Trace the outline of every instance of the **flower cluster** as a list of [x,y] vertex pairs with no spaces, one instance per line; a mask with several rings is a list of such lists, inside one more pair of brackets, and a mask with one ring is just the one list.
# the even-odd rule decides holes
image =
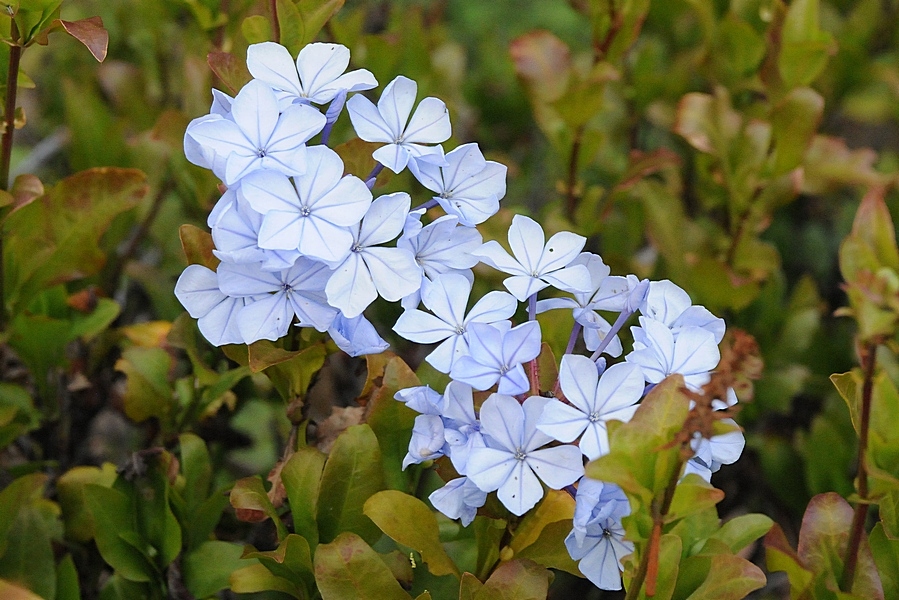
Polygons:
[[[476,144],[465,144],[445,153],[442,144],[452,135],[447,107],[437,98],[425,98],[415,107],[417,83],[401,76],[386,85],[376,105],[358,92],[378,86],[368,70],[346,72],[350,52],[341,45],[317,43],[306,46],[294,60],[283,46],[266,42],[248,48],[248,70],[255,77],[232,98],[216,90],[210,113],[191,122],[184,136],[185,152],[191,162],[214,171],[227,188],[208,218],[219,264],[215,271],[200,265],[189,265],[176,283],[175,294],[213,345],[278,340],[296,326],[327,332],[341,349],[353,356],[381,352],[388,346],[363,313],[378,297],[400,302],[405,310],[392,329],[412,342],[436,345],[425,360],[452,380],[441,393],[425,386],[401,390],[396,398],[418,412],[404,467],[446,456],[460,476],[429,496],[433,506],[468,526],[491,492],[515,515],[523,515],[542,499],[545,488],[566,489],[576,497],[576,514],[566,545],[583,573],[601,588],[620,589],[620,558],[633,549],[623,538],[621,520],[631,510],[620,488],[584,478],[584,464],[609,452],[608,420],[628,421],[647,391],[670,374],[681,373],[690,388],[701,388],[717,365],[724,324],[671,282],[612,276],[600,256],[584,251],[586,238],[564,231],[546,239],[541,225],[526,216],[515,215],[508,233],[509,252],[495,240],[484,243],[476,227],[497,212],[505,191],[506,167],[485,159]],[[540,396],[533,367],[541,351],[542,335],[536,314],[555,309],[572,309],[575,325],[559,370],[556,398]],[[376,167],[363,178],[346,172],[342,158],[328,146],[331,130],[345,107],[357,137],[379,145],[373,153]],[[742,434],[733,432],[710,439],[697,438],[688,470],[708,479],[714,470],[737,459],[743,448]],[[407,169],[433,196],[415,209],[406,191],[373,197],[374,181],[383,167],[397,173]],[[472,302],[473,267],[480,262],[506,274],[505,291],[492,291]],[[632,327],[633,350],[626,354],[618,335],[630,316],[639,313],[639,326]],[[527,321],[512,322],[522,301],[527,304]],[[426,222],[427,210],[439,206],[445,214]],[[581,342],[590,356],[575,353]],[[554,290],[553,296],[538,300],[538,294]]]
[[[689,388],[697,390],[707,383],[720,358],[718,346],[724,334],[724,322],[702,307],[693,305],[687,293],[669,281],[641,281],[636,276],[614,277],[598,255],[582,251],[585,239],[564,231],[546,240],[542,226],[527,217],[515,216],[508,234],[510,253],[493,240],[472,251],[481,261],[510,276],[503,281],[508,293],[491,291],[466,312],[471,285],[460,275],[440,275],[423,287],[422,302],[429,312],[410,307],[400,318],[393,330],[408,339],[423,343],[440,343],[425,360],[452,379],[442,395],[425,386],[403,390],[396,397],[418,413],[404,465],[419,463],[446,455],[459,475],[429,497],[433,505],[447,516],[469,525],[492,491],[512,514],[521,516],[541,501],[545,488],[569,490],[577,500],[572,532],[564,542],[584,575],[603,589],[621,589],[620,559],[634,549],[625,539],[621,519],[630,513],[627,499],[619,487],[584,477],[584,463],[609,453],[608,420],[629,421],[647,392],[669,375],[681,374]],[[541,353],[541,330],[535,314],[556,309],[572,309],[575,324],[559,369],[556,398],[543,397],[524,367]],[[710,438],[696,437],[686,471],[708,479],[721,465],[733,463],[743,451],[744,438],[737,430]],[[633,349],[626,355],[618,333],[635,313],[640,325],[632,327]],[[527,302],[529,319],[516,326],[509,320],[520,302]],[[571,295],[537,300],[538,294],[549,287]],[[489,393],[476,411],[475,392]],[[575,352],[581,340],[590,357]],[[618,313],[612,324],[603,314]]]
[[[228,187],[208,218],[220,266],[214,271],[200,265],[190,265],[179,278],[174,292],[193,318],[197,318],[201,333],[214,345],[276,340],[286,335],[292,324],[328,332],[342,349],[353,356],[385,350],[387,344],[362,314],[377,297],[418,306],[424,285],[441,275],[460,274],[469,281],[481,238],[474,226],[495,213],[505,192],[505,166],[485,159],[476,144],[467,144],[445,154],[441,145],[452,133],[446,104],[435,98],[424,98],[413,111],[417,90],[416,82],[400,76],[386,86],[377,106],[361,95],[346,96],[378,86],[374,76],[364,69],[348,72],[349,50],[342,45],[317,43],[304,47],[294,62],[285,47],[271,42],[250,46],[247,63],[253,79],[233,98],[215,90],[210,114],[191,121],[185,133],[185,154],[192,163],[211,169]],[[360,139],[383,144],[373,153],[378,165],[365,179],[346,173],[342,158],[327,145],[332,127],[345,107]],[[372,198],[375,176],[384,166],[398,173],[408,166],[424,186],[437,194],[420,209],[412,210],[410,194],[400,192]],[[447,215],[423,226],[424,209],[440,204]]]

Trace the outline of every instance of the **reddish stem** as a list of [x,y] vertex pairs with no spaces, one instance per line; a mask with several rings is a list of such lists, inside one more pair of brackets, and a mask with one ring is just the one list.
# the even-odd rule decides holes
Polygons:
[[877,342],[871,342],[863,349],[861,358],[864,374],[859,432],[858,471],[858,489],[860,501],[855,507],[844,562],[845,566],[841,579],[841,590],[847,592],[851,591],[858,559],[858,555],[868,511],[868,482],[866,458],[869,434],[871,403],[873,391],[873,382],[875,371]]

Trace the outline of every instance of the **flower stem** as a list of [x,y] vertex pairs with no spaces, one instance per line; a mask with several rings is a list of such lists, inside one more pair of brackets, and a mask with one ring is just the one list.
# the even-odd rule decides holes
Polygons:
[[565,354],[572,354],[576,343],[582,329],[582,326],[579,322],[575,321],[572,330],[568,343],[566,347]]
[[384,168],[383,164],[377,161],[375,166],[366,178],[365,183],[369,189],[373,189],[378,175],[379,175]]
[[599,346],[590,357],[591,361],[596,361],[618,333],[633,313],[633,312],[626,309],[621,312],[616,320],[601,342]]
[[[15,125],[15,116],[17,89],[17,81],[22,50],[20,45],[11,45],[9,51],[9,60],[6,84],[6,97],[4,117],[4,128],[0,145],[0,184],[3,190],[10,190],[9,179],[11,158]],[[0,231],[0,330],[6,330],[7,316],[5,294],[5,278],[3,246],[5,241],[2,231]],[[19,31],[15,20],[11,19],[10,37],[15,43],[19,37]],[[3,210],[0,215],[5,216],[7,210]]]
[[840,589],[847,592],[851,591],[858,559],[858,555],[868,511],[868,488],[866,458],[868,444],[873,383],[875,372],[877,342],[870,342],[864,348],[861,358],[864,374],[861,403],[861,410],[859,430],[858,465],[857,471],[859,502],[855,507],[844,562],[845,567],[841,578]]
[[410,212],[413,212],[419,210],[428,210],[438,205],[438,202],[436,198],[432,198],[432,199],[411,209]]
[[[625,600],[636,600],[645,584],[646,596],[651,597],[655,596],[659,564],[658,565],[662,530],[663,526],[671,505],[680,476],[684,461],[684,452],[678,454],[678,460],[670,474],[668,483],[660,502],[655,498],[652,503],[653,527],[646,548],[642,555],[640,563],[631,584],[628,588]],[[689,447],[689,442],[684,443]],[[685,449],[682,443],[682,450]]]

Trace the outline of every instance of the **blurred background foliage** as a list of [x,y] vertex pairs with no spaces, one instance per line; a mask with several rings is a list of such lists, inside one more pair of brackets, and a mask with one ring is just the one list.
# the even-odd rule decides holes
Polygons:
[[[488,157],[510,166],[505,210],[481,228],[486,239],[503,239],[513,210],[537,217],[550,232],[565,229],[581,232],[615,272],[672,279],[700,303],[757,339],[765,362],[764,374],[738,416],[749,443],[742,460],[716,474],[714,483],[728,494],[718,508],[722,518],[758,511],[774,518],[794,542],[805,505],[818,492],[852,493],[857,444],[847,409],[828,378],[856,365],[853,322],[833,312],[846,303],[836,253],[864,193],[880,188],[894,217],[899,201],[899,0],[615,0],[399,0],[384,2],[348,0],[316,38],[349,46],[354,66],[371,70],[383,85],[399,73],[419,81],[419,95],[445,99],[454,122],[449,146],[476,140]],[[226,52],[243,61],[247,44],[271,38],[269,3],[252,0],[66,0],[61,16],[69,21],[99,15],[109,33],[108,55],[101,65],[73,38],[52,32],[48,46],[30,45],[22,56],[19,100],[25,125],[16,132],[11,175],[34,174],[49,188],[77,171],[98,167],[139,169],[124,172],[103,224],[83,233],[104,257],[92,272],[40,284],[33,294],[6,300],[14,316],[6,337],[0,398],[0,488],[0,506],[19,506],[33,534],[50,541],[34,556],[0,557],[0,579],[50,565],[26,587],[45,597],[64,597],[75,575],[85,598],[137,597],[133,582],[104,571],[105,547],[121,541],[96,538],[103,515],[85,512],[86,503],[116,505],[138,494],[177,495],[177,515],[163,502],[143,533],[170,564],[182,547],[164,534],[166,521],[195,524],[184,532],[184,548],[195,550],[214,528],[218,539],[268,545],[273,532],[238,520],[221,493],[241,477],[266,473],[275,465],[293,429],[280,394],[304,393],[312,373],[327,365],[307,397],[307,416],[328,424],[317,432],[322,445],[360,417],[352,399],[364,394],[365,362],[338,356],[314,339],[303,340],[315,355],[311,372],[270,381],[206,345],[171,293],[185,262],[178,227],[187,222],[200,228],[219,193],[214,175],[185,161],[181,141],[187,121],[208,112],[212,85],[229,92],[226,79],[241,80],[240,68],[220,80],[206,63],[209,52]],[[550,312],[543,329],[560,332],[550,345],[563,346],[571,325]],[[373,313],[385,335],[399,308],[378,305]],[[157,476],[116,482],[110,463]],[[231,547],[203,550],[229,568],[240,558]],[[421,188],[407,172],[385,183],[384,190]],[[551,589],[561,598],[583,584],[561,575]],[[422,353],[393,338],[394,349],[416,367]],[[180,480],[170,485],[171,453],[180,438]],[[764,595],[785,598],[784,582],[774,575]],[[344,114],[333,137],[343,143],[352,135]],[[481,292],[500,281],[485,269]],[[196,558],[179,565],[184,573],[202,563]],[[219,588],[208,583],[190,591],[215,593]],[[58,584],[39,581],[56,568]]]

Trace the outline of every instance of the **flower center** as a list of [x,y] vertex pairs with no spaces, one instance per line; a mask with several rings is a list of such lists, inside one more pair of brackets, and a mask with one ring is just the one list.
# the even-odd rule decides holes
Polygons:
[[609,529],[604,528],[603,531],[603,537],[606,538],[611,538],[613,534],[612,533]]
[[458,325],[455,329],[456,334],[459,335],[463,335],[466,331],[464,325]]
[[362,248],[361,244],[357,243],[352,248],[352,252],[356,252],[357,253],[361,252],[363,248]]
[[312,211],[310,207],[305,205],[301,207],[300,214],[302,217],[306,217],[310,215]]
[[591,423],[595,423],[601,420],[601,416],[598,412],[594,411],[595,412],[592,412],[588,415],[588,419]]
[[263,158],[266,156],[266,152],[264,148],[257,148],[257,155],[259,158]]
[[515,450],[515,451],[513,455],[516,460],[523,461],[527,456],[526,452],[521,448],[520,447]]

